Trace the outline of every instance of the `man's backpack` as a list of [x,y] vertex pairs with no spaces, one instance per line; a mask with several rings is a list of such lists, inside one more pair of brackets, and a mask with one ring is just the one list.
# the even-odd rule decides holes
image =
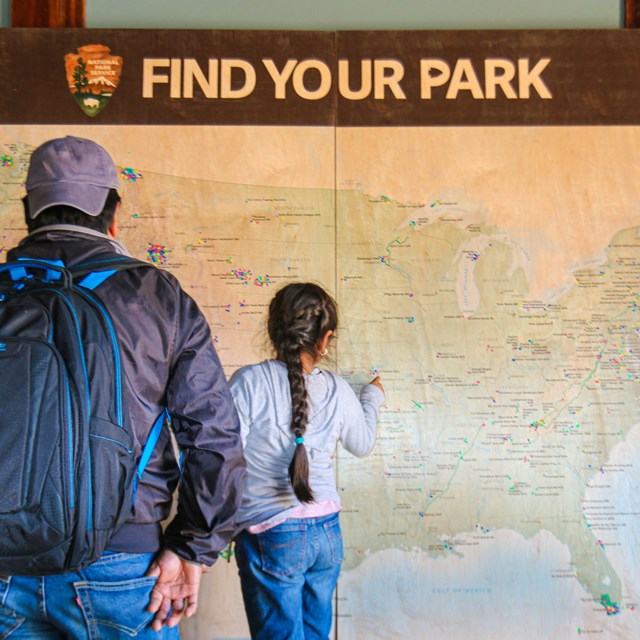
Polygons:
[[23,259],[0,266],[0,515],[0,575],[44,575],[77,570],[96,560],[103,552],[109,540],[131,512],[137,479],[142,473],[162,429],[166,412],[160,415],[145,446],[138,466],[135,459],[134,440],[123,402],[121,365],[117,338],[109,313],[92,290],[119,270],[151,265],[128,258],[107,254],[69,271],[62,263]]

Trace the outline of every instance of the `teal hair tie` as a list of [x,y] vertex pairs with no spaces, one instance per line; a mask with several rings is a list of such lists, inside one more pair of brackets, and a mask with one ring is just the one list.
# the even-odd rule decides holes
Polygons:
[[304,442],[304,438],[302,437],[299,437],[295,438],[295,443],[298,444],[303,444]]

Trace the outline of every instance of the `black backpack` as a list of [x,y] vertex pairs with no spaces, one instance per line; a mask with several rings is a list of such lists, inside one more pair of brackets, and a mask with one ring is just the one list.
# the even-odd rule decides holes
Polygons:
[[166,420],[166,411],[158,417],[137,465],[132,434],[123,402],[120,358],[117,339],[109,313],[92,290],[118,270],[152,266],[130,258],[107,254],[68,271],[61,262],[22,259],[0,266],[0,452],[0,575],[45,575],[77,570],[96,560],[103,552],[111,537],[131,512],[137,484]]

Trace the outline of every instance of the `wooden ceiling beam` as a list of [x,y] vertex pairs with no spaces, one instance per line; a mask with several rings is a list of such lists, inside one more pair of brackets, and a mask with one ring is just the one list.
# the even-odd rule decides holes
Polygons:
[[625,0],[625,28],[640,28],[640,0]]
[[81,28],[85,27],[86,0],[12,0],[11,7],[11,27],[40,27],[57,28],[62,27]]

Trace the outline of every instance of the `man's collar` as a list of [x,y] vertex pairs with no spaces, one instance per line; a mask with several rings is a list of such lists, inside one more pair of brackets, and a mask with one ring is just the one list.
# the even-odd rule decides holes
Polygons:
[[87,235],[106,240],[110,243],[114,251],[122,255],[129,256],[131,255],[124,245],[123,245],[110,236],[102,232],[79,225],[65,224],[53,224],[40,227],[28,234],[27,239],[43,232],[56,231],[71,232],[75,234]]

